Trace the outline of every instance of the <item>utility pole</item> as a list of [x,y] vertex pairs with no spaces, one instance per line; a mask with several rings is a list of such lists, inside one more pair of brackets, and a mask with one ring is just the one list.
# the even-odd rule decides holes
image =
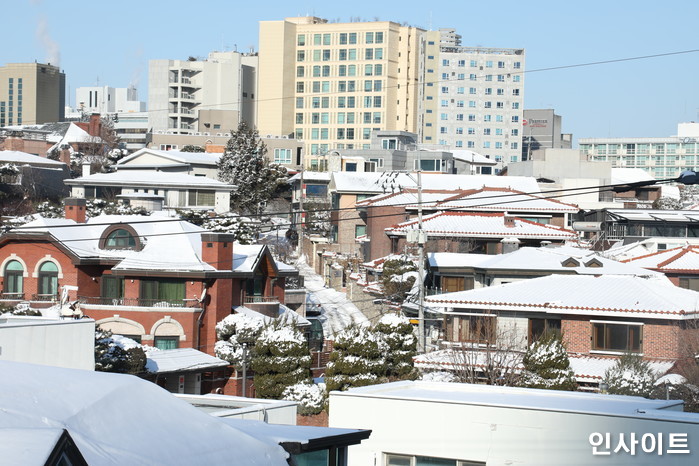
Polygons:
[[305,221],[304,216],[304,198],[305,194],[304,183],[304,168],[302,165],[300,175],[300,181],[299,204],[299,213],[300,219],[298,227],[299,231],[298,238],[298,256],[300,260],[303,255],[304,229],[304,225]]
[[421,167],[418,168],[417,175],[417,190],[418,212],[418,257],[419,255],[418,271],[418,351],[423,353],[426,352],[425,317],[424,312],[424,254],[425,236],[423,228],[422,207],[422,198]]

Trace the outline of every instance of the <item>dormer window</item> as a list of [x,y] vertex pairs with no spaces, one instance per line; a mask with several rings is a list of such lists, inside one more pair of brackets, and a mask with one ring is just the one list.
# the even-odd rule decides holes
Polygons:
[[561,263],[562,266],[565,267],[578,267],[580,266],[580,262],[575,259],[571,257]]
[[142,246],[138,236],[134,229],[126,225],[119,225],[108,228],[104,233],[100,241],[100,249],[133,250],[141,250]]

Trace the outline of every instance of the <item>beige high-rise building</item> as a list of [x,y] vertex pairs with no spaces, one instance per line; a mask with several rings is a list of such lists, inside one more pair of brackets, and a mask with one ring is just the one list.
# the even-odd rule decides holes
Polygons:
[[29,125],[60,121],[64,120],[65,110],[65,74],[57,67],[49,64],[33,63],[11,63],[0,68],[0,126],[23,125]]
[[361,149],[370,147],[372,130],[398,130],[416,132],[419,95],[420,91],[418,67],[419,39],[424,30],[391,22],[332,23],[318,17],[300,17],[260,22],[257,124],[260,134],[291,135],[306,142],[306,151],[310,154],[324,154],[335,149]]

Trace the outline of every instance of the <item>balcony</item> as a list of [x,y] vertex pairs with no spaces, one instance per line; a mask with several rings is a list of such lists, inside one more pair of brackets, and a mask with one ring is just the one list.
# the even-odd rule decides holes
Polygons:
[[250,309],[270,317],[275,318],[279,315],[279,310],[280,300],[275,296],[244,296],[243,301],[244,306]]
[[24,299],[24,293],[22,292],[4,292],[0,293],[0,300],[13,301],[23,301]]
[[147,299],[139,298],[118,298],[96,297],[92,297],[78,296],[81,305],[90,306],[90,305],[101,306],[141,307],[164,308],[180,308],[199,309],[201,306],[198,300],[194,299],[172,300]]

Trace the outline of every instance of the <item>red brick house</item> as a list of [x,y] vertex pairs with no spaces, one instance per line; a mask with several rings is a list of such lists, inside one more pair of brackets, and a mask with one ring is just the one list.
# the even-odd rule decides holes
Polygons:
[[234,243],[231,234],[212,233],[178,219],[156,216],[99,216],[86,221],[84,199],[70,198],[65,201],[66,219],[38,219],[0,236],[0,279],[2,286],[2,303],[9,305],[28,300],[34,307],[46,307],[57,302],[62,291],[68,291],[70,301],[77,301],[83,314],[95,319],[102,327],[149,345],[164,348],[194,348],[213,355],[216,338],[215,324],[232,312],[233,307],[242,305],[273,317],[278,315],[280,305],[285,302],[285,278],[299,275],[294,268],[276,262],[265,245],[242,246]]
[[501,285],[431,296],[426,300],[429,307],[442,313],[444,320],[442,345],[466,344],[491,345],[499,338],[509,338],[514,346],[523,351],[546,329],[561,330],[569,355],[580,358],[615,358],[626,352],[636,353],[651,361],[667,362],[667,368],[686,355],[685,343],[698,338],[696,322],[699,315],[699,293],[672,285],[667,280],[655,278],[647,279],[632,276],[553,275]]
[[663,273],[676,285],[688,289],[699,291],[699,246],[693,245],[687,245],[685,246],[664,250],[634,258],[622,261],[636,266]]

